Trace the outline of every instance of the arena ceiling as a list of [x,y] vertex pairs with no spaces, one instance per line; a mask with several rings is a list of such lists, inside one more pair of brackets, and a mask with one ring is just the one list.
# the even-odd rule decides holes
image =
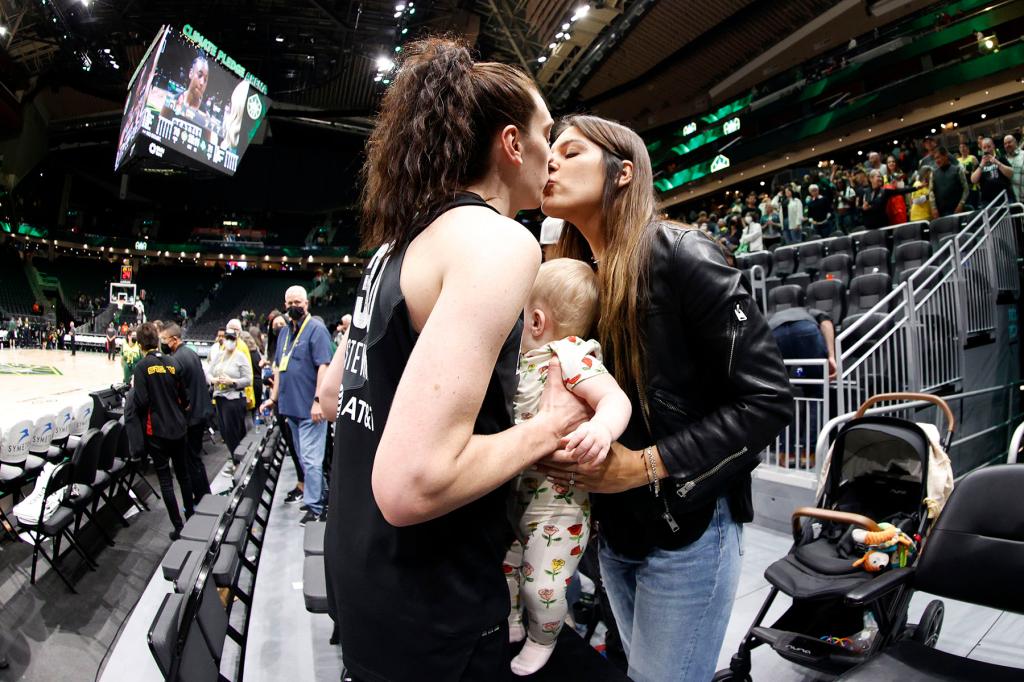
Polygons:
[[[714,89],[777,44],[831,12],[835,19],[804,46],[787,51],[789,63],[841,45],[855,33],[929,4],[920,0],[589,0],[419,0],[416,13],[397,17],[396,5],[414,4],[395,0],[0,0],[0,16],[7,33],[0,36],[0,79],[17,102],[47,86],[69,86],[90,96],[68,108],[68,116],[98,114],[104,102],[121,102],[132,72],[160,25],[191,23],[269,85],[278,116],[367,125],[384,86],[373,81],[376,60],[407,38],[426,33],[450,32],[465,36],[485,57],[518,64],[530,70],[555,110],[587,110],[621,120],[643,130],[704,109],[731,93]],[[859,23],[841,15],[840,10],[855,14]],[[754,81],[772,71],[771,67],[755,74]],[[890,7],[883,14],[875,10],[880,4]],[[748,89],[754,82],[735,83]]]

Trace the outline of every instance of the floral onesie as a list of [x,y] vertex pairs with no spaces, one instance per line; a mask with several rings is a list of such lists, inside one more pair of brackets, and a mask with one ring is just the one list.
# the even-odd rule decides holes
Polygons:
[[[509,618],[510,625],[522,623],[524,606],[529,613],[528,633],[531,639],[542,644],[550,644],[557,638],[567,612],[566,591],[585,548],[590,532],[590,504],[587,494],[554,482],[539,472],[527,471],[519,477],[514,493],[517,539],[507,553],[503,567],[509,587],[512,607]],[[519,380],[514,406],[516,424],[529,419],[537,412],[550,360],[557,355],[561,365],[563,383],[570,392],[587,379],[608,372],[601,361],[601,350],[598,342],[571,336],[522,354],[518,370]]]

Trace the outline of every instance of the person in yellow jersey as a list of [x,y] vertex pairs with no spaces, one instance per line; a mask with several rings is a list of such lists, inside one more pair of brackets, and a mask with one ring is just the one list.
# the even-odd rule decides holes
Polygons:
[[129,333],[121,349],[121,359],[123,371],[124,383],[128,384],[131,380],[133,369],[141,357],[142,353],[141,348],[137,342],[136,332],[133,328]]

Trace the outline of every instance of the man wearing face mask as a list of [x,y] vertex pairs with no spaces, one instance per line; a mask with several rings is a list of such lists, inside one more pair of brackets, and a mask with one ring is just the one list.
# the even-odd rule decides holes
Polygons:
[[188,471],[195,503],[199,502],[204,495],[211,492],[208,476],[201,458],[203,450],[203,434],[213,410],[209,388],[201,360],[197,354],[183,343],[180,325],[172,323],[162,328],[159,333],[160,347],[162,353],[173,358],[178,367],[183,384],[187,392],[191,408],[186,434],[186,439],[188,454]]
[[303,469],[305,478],[303,498],[306,513],[300,521],[300,526],[318,518],[323,514],[326,497],[323,472],[323,461],[328,423],[316,395],[332,357],[330,334],[323,323],[309,315],[307,293],[301,286],[292,286],[285,293],[286,312],[290,323],[280,332],[275,357],[274,385],[271,396],[261,407],[265,410],[277,405],[280,415],[286,418],[293,436],[293,442]]

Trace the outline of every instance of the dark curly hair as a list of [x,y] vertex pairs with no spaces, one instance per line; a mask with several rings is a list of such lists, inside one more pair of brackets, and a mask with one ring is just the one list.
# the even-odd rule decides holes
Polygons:
[[491,62],[474,62],[467,48],[460,42],[445,38],[429,38],[406,45],[397,75],[383,97],[377,123],[367,142],[367,157],[362,170],[362,248],[368,251],[388,242],[400,247],[408,243],[437,207],[452,198],[457,191],[487,174],[493,136],[506,125],[514,125],[525,132],[536,107],[536,86],[525,72],[509,65]]

